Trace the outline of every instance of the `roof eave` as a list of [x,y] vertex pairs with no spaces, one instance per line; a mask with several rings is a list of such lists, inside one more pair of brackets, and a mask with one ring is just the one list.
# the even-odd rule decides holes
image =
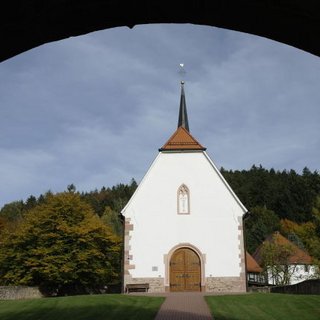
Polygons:
[[206,151],[206,148],[202,147],[204,148],[189,149],[185,148],[158,148],[159,152],[199,152]]

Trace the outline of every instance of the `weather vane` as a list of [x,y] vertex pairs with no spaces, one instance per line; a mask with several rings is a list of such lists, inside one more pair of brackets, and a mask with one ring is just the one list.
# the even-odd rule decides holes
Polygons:
[[186,72],[184,68],[184,63],[180,63],[179,65],[179,69],[178,73],[180,74],[181,83],[183,84],[184,83],[184,79]]

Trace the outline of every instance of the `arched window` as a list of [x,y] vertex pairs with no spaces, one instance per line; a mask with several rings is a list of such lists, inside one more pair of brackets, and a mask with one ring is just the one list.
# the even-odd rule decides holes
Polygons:
[[178,188],[177,197],[177,210],[178,214],[190,214],[190,193],[188,187],[184,184],[183,184]]

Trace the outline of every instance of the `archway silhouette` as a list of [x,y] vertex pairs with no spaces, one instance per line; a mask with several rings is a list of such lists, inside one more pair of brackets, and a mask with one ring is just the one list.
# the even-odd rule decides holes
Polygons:
[[267,0],[255,1],[221,0],[183,1],[179,0],[147,1],[139,0],[128,2],[117,1],[85,0],[78,1],[68,0],[49,0],[45,1],[33,0],[26,1],[12,0],[6,2],[1,11],[0,28],[0,62],[42,44],[88,33],[99,30],[123,26],[133,27],[140,24],[163,23],[187,23],[219,27],[248,33],[268,38],[290,45],[319,56],[320,52],[320,2],[314,0],[296,1],[271,1]]

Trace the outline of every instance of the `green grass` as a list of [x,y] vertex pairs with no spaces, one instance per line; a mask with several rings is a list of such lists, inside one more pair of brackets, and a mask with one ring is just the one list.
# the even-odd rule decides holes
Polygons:
[[165,298],[159,297],[134,296],[114,294],[112,295],[93,295],[50,298],[14,301],[0,301],[0,319],[3,320],[104,320],[108,319],[127,320],[133,320],[137,319],[142,320],[153,319]]
[[213,315],[215,320],[298,320],[320,320],[320,296],[312,295],[300,295],[278,294],[246,294],[248,295],[220,296],[207,296],[206,300]]

